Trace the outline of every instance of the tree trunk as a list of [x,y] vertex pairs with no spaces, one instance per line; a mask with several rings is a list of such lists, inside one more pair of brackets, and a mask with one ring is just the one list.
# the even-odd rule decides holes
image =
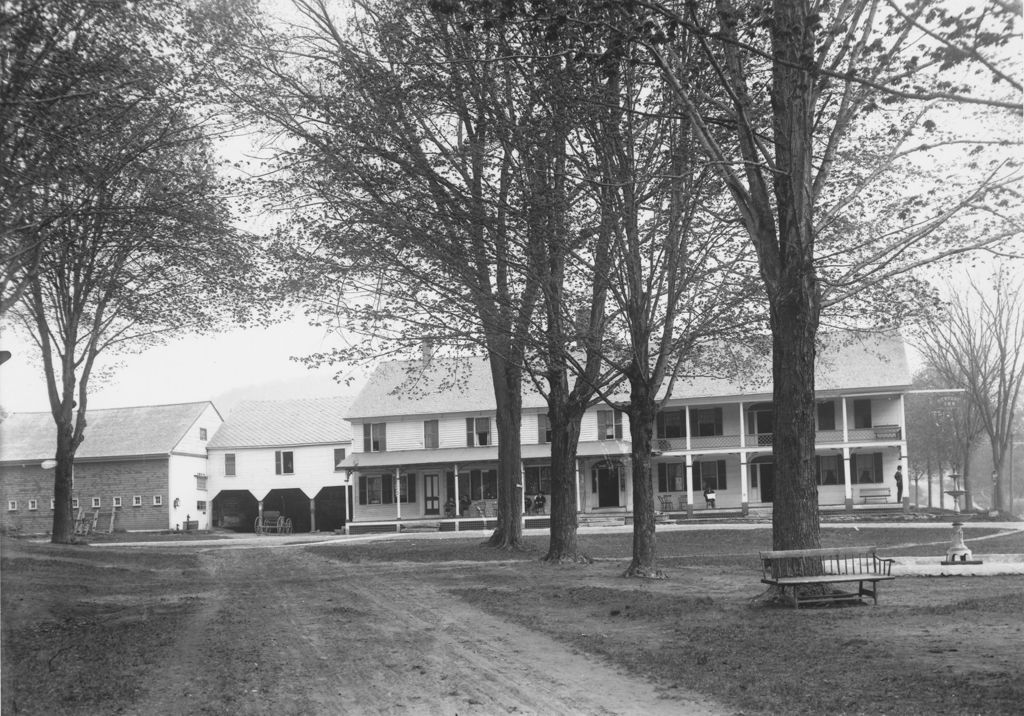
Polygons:
[[775,429],[774,456],[777,479],[773,515],[773,545],[776,550],[815,548],[821,546],[815,466],[815,374],[816,340],[820,311],[820,295],[814,262],[812,136],[815,96],[812,76],[815,52],[814,24],[808,0],[778,0],[773,4],[772,41],[774,56],[771,96],[776,175],[773,181],[778,220],[777,239],[763,228],[754,233],[770,308],[770,321],[773,339],[773,390]]
[[962,487],[965,493],[964,498],[965,502],[964,509],[967,512],[973,512],[973,491],[971,485],[973,481],[970,477],[970,445],[965,445],[962,457]]
[[496,402],[496,429],[498,437],[498,494],[497,525],[488,542],[493,546],[505,549],[518,549],[522,547],[522,477],[520,433],[522,401],[521,391],[522,373],[521,364],[491,352],[490,359]]
[[628,577],[663,578],[667,576],[655,566],[656,544],[655,513],[651,468],[651,446],[656,409],[655,396],[648,382],[639,377],[647,370],[643,366],[639,372],[630,376],[631,390],[629,411],[631,442],[633,513],[634,526],[632,560],[624,575]]
[[1008,463],[1006,459],[1006,451],[1001,450],[993,441],[992,449],[993,469],[996,474],[996,479],[992,487],[992,505],[991,509],[1000,512],[1012,512],[1009,497],[1010,476],[1006,470]]
[[57,448],[55,456],[56,463],[54,478],[54,509],[51,542],[57,544],[69,544],[74,542],[74,514],[72,506],[73,488],[73,465],[75,449],[72,438],[73,428],[70,423],[63,422],[57,424]]
[[775,461],[776,489],[773,507],[773,550],[819,548],[821,543],[815,466],[815,398],[814,394],[815,338],[816,323],[801,311],[772,310],[775,426],[773,455]]
[[566,375],[563,369],[549,376],[548,414],[551,430],[551,464],[550,535],[549,550],[543,560],[550,562],[589,562],[589,559],[579,553],[577,540],[578,520],[576,501],[575,467],[578,442],[585,405],[571,403]]

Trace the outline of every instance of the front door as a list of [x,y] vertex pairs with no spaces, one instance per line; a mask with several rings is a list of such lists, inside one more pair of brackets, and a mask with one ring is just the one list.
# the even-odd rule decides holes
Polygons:
[[424,474],[424,489],[425,515],[440,515],[439,489],[439,476],[436,474]]
[[620,507],[620,478],[618,466],[602,466],[595,469],[598,491],[598,507]]
[[771,503],[774,499],[774,464],[765,462],[757,464],[759,478],[760,500],[765,503]]

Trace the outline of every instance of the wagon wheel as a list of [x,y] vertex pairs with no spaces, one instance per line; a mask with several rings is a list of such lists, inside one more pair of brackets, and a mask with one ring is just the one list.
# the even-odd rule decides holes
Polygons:
[[261,518],[257,517],[254,524],[254,532],[258,535],[262,534],[262,527]]
[[293,529],[292,524],[292,520],[288,517],[284,522],[283,532],[286,534],[291,534]]

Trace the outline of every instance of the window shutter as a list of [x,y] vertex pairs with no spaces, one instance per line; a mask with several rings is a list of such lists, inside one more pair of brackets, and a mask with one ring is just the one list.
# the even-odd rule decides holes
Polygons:
[[665,424],[664,413],[660,410],[656,415],[656,436],[660,438],[666,437],[665,432]]
[[547,442],[546,438],[547,416],[543,414],[537,414],[538,438],[538,444],[543,444]]
[[367,479],[365,475],[359,475],[359,505],[367,505]]
[[281,451],[275,451],[275,474],[282,475],[282,458]]
[[466,445],[470,447],[474,446],[475,442],[474,437],[475,427],[475,423],[473,418],[466,418],[466,438],[467,440]]
[[874,466],[875,476],[874,481],[881,484],[884,480],[883,469],[883,457],[882,453],[874,453],[873,457],[874,459]]
[[701,467],[702,463],[698,462],[694,462],[692,466],[691,474],[690,476],[691,488],[693,492],[700,493],[703,489],[702,485],[701,474],[702,472]]
[[[714,410],[715,435],[723,435],[723,409],[717,406]],[[720,479],[724,479],[724,470],[719,475]]]
[[667,467],[666,463],[658,463],[658,491],[663,492],[668,491]]
[[371,425],[367,423],[363,423],[363,432],[364,452],[372,452]]
[[815,455],[815,463],[816,481],[817,485],[821,486],[823,478],[822,472],[821,457],[820,455]]
[[416,490],[416,477],[415,473],[411,473],[406,476],[407,483],[407,490],[408,502],[413,503],[417,503]]
[[[717,465],[718,479],[718,489],[723,490],[727,489],[726,476],[726,460],[719,460]],[[717,409],[718,413],[717,419],[720,421],[721,417],[721,409]]]

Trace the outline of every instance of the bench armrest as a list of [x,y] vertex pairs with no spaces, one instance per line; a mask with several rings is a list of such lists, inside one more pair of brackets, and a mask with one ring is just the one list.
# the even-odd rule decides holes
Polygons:
[[880,574],[891,575],[891,567],[895,562],[896,560],[892,558],[885,558],[875,555],[875,560],[878,565],[878,570]]

